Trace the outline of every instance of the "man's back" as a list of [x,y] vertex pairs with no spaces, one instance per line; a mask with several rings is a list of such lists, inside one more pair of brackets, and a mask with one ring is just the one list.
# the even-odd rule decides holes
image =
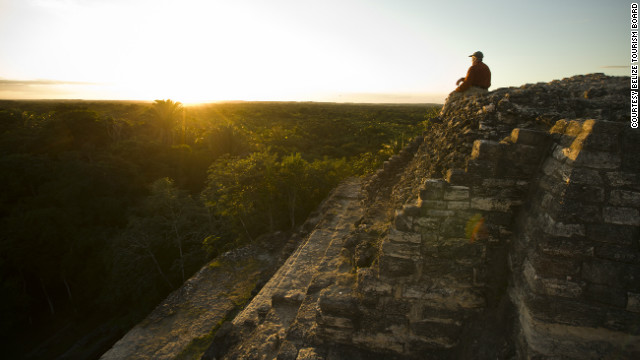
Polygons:
[[462,83],[455,91],[460,92],[466,91],[472,86],[476,86],[484,89],[488,89],[491,85],[491,73],[489,68],[486,64],[481,61],[475,61],[468,71],[466,77]]

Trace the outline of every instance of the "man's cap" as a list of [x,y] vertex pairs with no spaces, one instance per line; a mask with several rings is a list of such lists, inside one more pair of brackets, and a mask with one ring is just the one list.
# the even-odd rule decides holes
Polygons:
[[483,53],[481,51],[477,51],[471,55],[468,56],[470,57],[474,56],[480,59],[483,59]]

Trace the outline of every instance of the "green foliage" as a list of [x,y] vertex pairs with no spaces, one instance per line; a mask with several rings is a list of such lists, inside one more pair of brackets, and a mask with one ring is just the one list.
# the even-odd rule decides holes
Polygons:
[[226,103],[187,107],[169,99],[150,103],[116,102],[70,102],[0,101],[0,227],[0,285],[4,296],[0,298],[0,333],[8,344],[24,344],[25,349],[7,349],[9,355],[31,348],[48,336],[32,336],[40,327],[58,331],[54,324],[68,323],[68,319],[83,322],[88,314],[101,314],[92,321],[101,322],[119,316],[128,319],[140,318],[207,260],[270,231],[292,229],[299,225],[337,183],[346,177],[370,173],[414,135],[423,131],[432,115],[428,107],[416,105],[399,106],[301,103]]
[[[123,303],[130,305],[138,302],[155,301],[159,295],[173,289],[201,266],[207,258],[201,249],[203,240],[211,237],[210,233],[218,231],[218,223],[212,220],[207,209],[200,203],[192,198],[186,191],[178,189],[170,178],[162,178],[150,184],[150,194],[137,206],[130,211],[128,227],[114,240],[110,256],[113,260],[111,290],[115,304]],[[121,282],[125,276],[130,279],[125,286]]]
[[294,228],[301,219],[302,221],[338,182],[352,174],[352,170],[344,159],[326,159],[308,162],[298,153],[287,156],[279,160],[275,154],[267,151],[252,153],[245,158],[224,156],[213,163],[209,171],[209,183],[203,194],[207,201],[207,205],[218,215],[225,218],[230,223],[239,243],[250,241],[263,233]]

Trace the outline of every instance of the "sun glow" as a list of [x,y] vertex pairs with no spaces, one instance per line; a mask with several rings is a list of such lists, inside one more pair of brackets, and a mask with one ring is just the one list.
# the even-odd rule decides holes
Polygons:
[[339,61],[317,53],[313,61],[323,60],[328,67],[321,69],[309,69],[309,54],[314,46],[288,29],[280,29],[276,23],[265,26],[264,13],[255,7],[248,8],[225,2],[187,1],[177,9],[163,3],[152,10],[153,16],[147,17],[135,31],[129,31],[127,37],[135,37],[135,46],[129,46],[130,52],[118,63],[122,72],[112,72],[109,77],[116,80],[111,90],[126,97],[142,99],[173,98],[187,103],[217,100],[274,100],[279,98],[302,99],[318,88],[329,88],[334,85],[328,73]]
[[[489,26],[484,32],[469,32],[459,25],[461,20],[458,2],[334,0],[315,1],[281,0],[0,0],[0,98],[64,98],[149,100],[172,97],[187,102],[217,100],[287,100],[392,102],[402,98],[410,102],[442,102],[468,68],[468,54],[479,49],[483,51],[494,76],[492,89],[532,82],[547,81],[577,73],[605,72],[609,75],[628,75],[628,67],[619,66],[626,44],[619,35],[625,10],[594,1],[580,8],[581,17],[595,19],[604,14],[602,21],[591,20],[575,24],[562,20],[575,15],[574,8],[564,4],[556,10],[554,2],[504,2],[486,15]],[[531,41],[523,43],[518,32],[504,33],[505,26],[531,29]],[[558,57],[558,50],[568,46],[585,61],[575,63],[570,56]],[[468,1],[466,15],[487,10],[476,2]],[[527,12],[536,15],[524,20],[512,15]],[[598,51],[592,51],[593,39],[597,39]],[[554,4],[554,11],[547,11],[550,3]],[[546,22],[554,26],[540,26]]]
[[[0,63],[18,79],[48,79],[64,81],[65,86],[39,85],[41,90],[49,89],[53,97],[96,99],[125,99],[148,100],[170,98],[187,103],[223,100],[293,100],[340,101],[343,94],[388,93],[404,79],[409,78],[420,86],[427,82],[416,79],[415,73],[405,73],[405,67],[398,67],[395,59],[388,65],[386,57],[379,57],[380,39],[388,42],[389,30],[382,30],[387,20],[373,9],[358,7],[350,3],[341,5],[331,3],[322,5],[285,0],[276,0],[267,3],[253,0],[223,1],[187,0],[181,1],[159,0],[28,0],[16,4],[9,18],[31,24],[10,44],[29,43],[29,48],[7,49],[7,53],[25,53],[21,62],[7,65]],[[369,23],[359,23],[360,19],[377,22],[376,28],[365,31]],[[422,56],[403,56],[403,60],[419,61]],[[351,29],[360,29],[349,39],[344,36]],[[422,90],[414,86],[403,91],[413,92]],[[396,24],[386,24],[388,29],[400,29]],[[23,88],[25,94],[34,88]]]

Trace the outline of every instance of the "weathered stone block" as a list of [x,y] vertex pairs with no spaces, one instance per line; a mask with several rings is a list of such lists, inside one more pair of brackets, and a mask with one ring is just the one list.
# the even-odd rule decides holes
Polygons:
[[443,308],[439,307],[435,307],[431,304],[427,303],[421,305],[417,310],[417,314],[420,320],[426,320],[434,318],[450,319],[458,323],[462,324],[469,315],[468,313],[459,309],[453,309],[445,307]]
[[539,282],[540,286],[539,293],[540,293],[552,296],[578,299],[583,294],[583,290],[581,285],[575,282],[569,281],[568,280],[539,278]]
[[636,208],[640,207],[640,191],[618,190],[614,190],[610,192],[609,203],[613,205],[620,206],[636,207]]
[[273,306],[277,306],[281,304],[299,306],[304,299],[305,295],[302,291],[298,290],[289,290],[287,291],[284,290],[273,293],[271,301]]
[[447,184],[444,180],[438,179],[428,179],[425,183],[420,193],[419,198],[422,200],[442,200],[444,195],[444,191]]
[[354,326],[352,320],[347,318],[330,316],[324,314],[318,318],[318,323],[323,326],[327,326],[349,330],[353,330]]
[[603,207],[603,213],[604,221],[607,223],[624,225],[640,226],[640,213],[638,209],[626,207]]
[[534,146],[521,144],[517,144],[509,147],[507,153],[509,159],[515,162],[512,166],[517,164],[518,167],[523,164],[532,163],[538,165],[543,149]]
[[469,180],[467,174],[464,170],[465,169],[449,169],[447,172],[446,176],[446,180],[449,184],[454,185],[467,185]]
[[549,213],[553,215],[558,222],[569,223],[598,223],[602,222],[602,211],[599,205],[585,204],[581,201],[576,200],[574,201],[570,201],[566,199],[554,199],[555,201],[551,202],[547,207]]
[[504,159],[498,163],[498,168],[496,171],[496,176],[522,180],[531,178],[532,175],[538,170],[538,164],[535,160],[533,163],[521,163],[517,165],[519,166],[514,166],[514,162],[519,160]]
[[619,263],[605,260],[593,259],[584,262],[582,266],[582,278],[587,281],[595,284],[608,285],[617,288],[623,288],[625,284],[625,265]]
[[444,196],[444,200],[452,201],[456,201],[465,200],[469,199],[469,187],[463,186],[449,186],[445,191]]
[[[382,252],[384,256],[390,256],[396,258],[408,259],[413,260],[418,260],[420,257],[420,244],[404,243],[398,243],[391,241],[384,241],[382,245]],[[416,234],[419,238],[421,234]]]
[[473,268],[473,285],[482,287],[486,286],[486,283],[488,279],[488,275],[487,268],[484,266],[478,266]]
[[[290,341],[285,340],[278,350],[278,353],[276,359],[279,360],[297,360],[298,350],[298,348]],[[216,358],[215,356],[214,359]]]
[[311,348],[304,348],[299,350],[296,360],[321,360],[325,358],[316,350],[318,349],[313,348],[309,347]]
[[583,131],[585,131],[583,127],[584,123],[584,120],[569,120],[567,126],[565,129],[564,134],[575,137],[579,136]]
[[640,156],[637,155],[640,154],[640,132],[636,131],[624,131],[622,138],[622,149],[621,153],[622,157],[622,169],[628,172],[635,173],[639,173],[640,167]]
[[632,249],[627,246],[605,245],[600,245],[595,248],[595,254],[597,257],[618,262],[621,262],[633,264],[640,264],[640,252],[636,249]]
[[598,327],[603,325],[605,321],[605,315],[601,307],[587,304],[571,299],[556,297],[552,299],[543,295],[529,294],[524,302],[533,318],[539,321],[554,324],[562,324],[576,326]]
[[402,212],[407,216],[413,217],[417,217],[421,215],[421,208],[416,205],[409,204],[405,204],[402,208]]
[[[391,295],[392,286],[386,282],[380,281],[374,273],[374,270],[370,268],[359,268],[357,276],[358,291],[363,293],[368,296],[364,300],[370,300],[372,296],[376,299],[379,297]],[[374,304],[378,302],[375,300]]]
[[603,184],[602,178],[599,171],[590,169],[569,167],[564,167],[558,172],[562,175],[562,180],[566,183],[580,184],[593,185],[599,186]]
[[486,222],[495,225],[509,226],[513,219],[513,214],[509,212],[501,211],[491,211],[489,212],[485,212],[484,215]]
[[587,238],[594,241],[610,243],[625,246],[631,246],[631,249],[637,250],[637,240],[640,235],[640,230],[638,227],[612,224],[586,224]]
[[[499,198],[518,199],[522,197],[526,193],[526,189],[521,188],[514,185],[510,186],[490,185],[483,185],[481,186],[475,186],[473,189],[473,196],[479,198]],[[508,179],[514,181],[515,184],[515,179]]]
[[384,161],[382,165],[382,169],[386,172],[387,172],[393,169],[394,165],[391,161],[387,160],[388,161]]
[[409,314],[411,310],[411,303],[403,299],[388,299],[385,303],[383,307],[383,312],[387,314],[401,315],[406,318]]
[[569,199],[573,199],[581,201],[587,203],[600,203],[604,201],[604,189],[598,186],[582,184],[565,183],[564,196]]
[[487,160],[472,159],[467,162],[466,172],[470,176],[479,176],[480,178],[485,177],[492,177],[495,175],[497,166],[497,159]]
[[610,185],[616,187],[620,187],[625,186],[632,187],[636,189],[640,189],[640,178],[638,174],[627,172],[607,172],[606,175],[607,180]]
[[624,289],[613,288],[605,285],[597,284],[589,284],[586,288],[585,293],[585,297],[590,300],[596,302],[607,305],[616,307],[625,308],[627,304],[627,293]]
[[564,196],[564,194],[567,184],[560,181],[559,177],[553,176],[545,176],[540,179],[537,185],[539,189],[554,196]]
[[430,209],[426,211],[426,215],[430,217],[450,217],[455,215],[456,213],[455,211],[451,210],[450,210]]
[[434,218],[420,217],[421,218],[416,218],[414,222],[414,225],[422,229],[423,230],[436,230],[440,229],[441,219]]
[[387,255],[382,255],[380,259],[381,274],[385,276],[396,277],[401,277],[413,275],[417,271],[416,264],[412,260],[404,258]]
[[578,140],[583,142],[582,143],[583,148],[592,150],[611,151],[616,151],[619,147],[621,141],[620,136],[621,131],[624,129],[624,124],[614,122],[604,121],[586,120],[583,125],[583,132],[578,136]]
[[640,265],[634,264],[627,264],[625,269],[625,273],[624,278],[625,284],[628,290],[635,292],[640,292]]
[[517,182],[517,181],[513,179],[493,178],[486,178],[482,180],[482,186],[485,187],[497,187],[502,188],[515,186]]
[[449,238],[441,242],[438,246],[438,256],[444,258],[456,260],[460,263],[467,259],[471,259],[480,260],[484,249],[484,245],[479,243],[471,243],[467,238]]
[[454,217],[448,217],[443,220],[442,225],[442,235],[446,237],[457,238],[465,238],[465,227],[467,223],[467,220]]
[[440,233],[436,231],[433,231],[425,230],[421,232],[422,237],[422,241],[425,246],[433,243],[434,245],[440,238]]
[[352,337],[352,341],[355,345],[376,351],[402,353],[405,347],[405,342],[392,335],[390,336],[380,336],[380,334],[374,333],[373,334],[362,332],[356,332]]
[[543,214],[539,219],[545,233],[549,235],[560,237],[585,236],[585,225],[581,224],[566,224],[555,220],[547,214]]
[[498,142],[489,140],[475,140],[473,144],[471,158],[481,160],[493,160],[499,158],[502,154],[503,149],[504,145]]
[[421,214],[422,215],[426,215],[426,211],[424,210],[431,209],[446,209],[447,207],[447,202],[442,200],[418,200],[418,206],[423,210]]
[[606,312],[605,322],[603,327],[616,331],[618,331],[635,336],[640,335],[640,319],[640,315],[634,312],[630,312],[625,309],[613,308],[608,308]]
[[567,279],[567,277],[574,278],[580,274],[581,266],[580,259],[575,259],[563,257],[555,257],[543,254],[534,253],[530,255],[530,261],[537,274],[546,278]]
[[507,212],[511,211],[512,206],[516,205],[520,205],[520,201],[496,198],[479,198],[475,197],[471,199],[471,208],[479,210],[490,211],[496,211]]
[[421,235],[413,232],[407,232],[399,231],[391,228],[387,237],[388,242],[398,243],[403,244],[410,244],[417,245],[421,244]]
[[458,268],[457,264],[452,259],[436,256],[433,257],[427,257],[418,265],[422,267],[422,270],[423,279],[425,279],[425,282],[430,280],[439,278],[444,277],[449,275]]
[[394,220],[394,225],[397,230],[404,231],[410,231],[412,227],[413,223],[413,219],[412,218],[407,216],[400,210],[396,210]]
[[608,152],[586,150],[584,149],[579,149],[572,146],[571,151],[567,156],[574,161],[574,165],[595,169],[614,170],[620,168],[622,161],[619,155]]
[[548,157],[543,164],[542,170],[545,175],[550,176],[556,174],[561,174],[564,170],[566,166],[565,164],[558,160],[554,157]]
[[452,357],[451,353],[455,351],[455,347],[459,344],[459,339],[444,338],[436,339],[413,337],[404,344],[406,350],[415,357],[424,356],[421,354],[428,354],[435,359],[444,359]]
[[451,201],[447,202],[447,209],[452,210],[465,210],[470,208],[470,202],[468,201]]
[[569,158],[570,152],[570,148],[564,147],[560,145],[556,144],[553,148],[552,157],[559,162],[563,164],[568,161],[573,161],[573,160]]
[[452,339],[457,339],[461,331],[461,324],[448,319],[432,319],[428,320],[423,320],[410,323],[410,330],[417,336],[429,338],[439,338],[444,337]]
[[636,293],[628,292],[627,295],[627,299],[626,310],[631,312],[640,313],[640,294]]
[[[447,308],[458,309],[462,312],[479,309],[486,307],[486,302],[484,294],[481,290],[468,287],[463,287],[455,283],[449,282],[448,286],[444,287],[432,286],[430,287],[408,286],[403,289],[402,296],[403,298],[419,300],[423,300],[431,306],[438,308]],[[464,285],[471,285],[470,281]]]
[[569,121],[565,119],[561,119],[557,121],[556,121],[554,125],[549,131],[550,134],[567,134],[567,128],[569,124]]
[[357,319],[360,315],[357,304],[358,302],[356,297],[354,296],[346,289],[334,288],[332,287],[322,290],[319,296],[318,304],[323,316],[328,316],[341,317],[349,319]]
[[587,241],[573,238],[570,239],[561,237],[552,237],[548,236],[538,244],[540,250],[543,254],[554,256],[563,256],[578,259],[582,257],[589,257],[594,256],[594,252],[595,250],[593,244]]
[[514,128],[511,133],[510,138],[513,143],[529,145],[538,146],[543,146],[549,138],[549,135],[545,132],[527,129],[517,128]]

